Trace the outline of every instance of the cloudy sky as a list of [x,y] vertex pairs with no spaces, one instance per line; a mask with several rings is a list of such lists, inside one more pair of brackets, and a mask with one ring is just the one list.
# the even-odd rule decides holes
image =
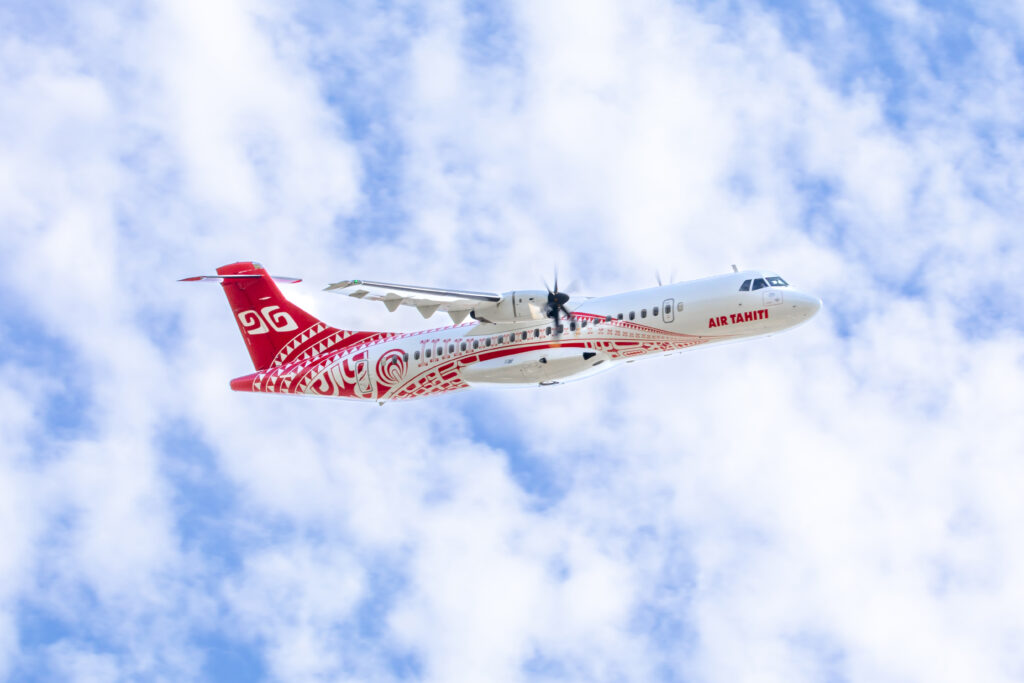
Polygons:
[[[58,2],[14,0],[0,7],[0,677],[20,680],[833,681],[1007,681],[1024,679],[1024,314],[1018,292],[1024,280],[1024,6],[1019,2],[539,2]],[[656,271],[684,280],[748,266],[771,268],[826,302],[813,323],[777,337],[646,361],[578,383],[547,389],[483,391],[389,406],[230,393],[227,380],[251,370],[220,288],[175,281],[248,258],[306,280],[286,292],[328,322],[351,329],[416,329],[422,319],[319,292],[326,282],[356,277],[495,291],[538,287],[554,266],[593,296],[653,285]]]

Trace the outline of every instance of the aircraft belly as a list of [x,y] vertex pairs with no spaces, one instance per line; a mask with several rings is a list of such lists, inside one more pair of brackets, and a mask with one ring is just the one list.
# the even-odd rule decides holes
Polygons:
[[607,359],[606,354],[581,348],[554,348],[514,354],[507,356],[470,363],[460,368],[463,381],[473,383],[520,384],[533,384],[561,379],[580,373]]

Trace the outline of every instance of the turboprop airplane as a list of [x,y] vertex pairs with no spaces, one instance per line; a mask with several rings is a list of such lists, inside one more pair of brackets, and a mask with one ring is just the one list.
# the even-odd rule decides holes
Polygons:
[[559,291],[556,274],[554,289],[496,293],[439,289],[351,279],[331,284],[325,290],[367,301],[381,301],[391,313],[401,306],[414,306],[426,319],[439,310],[449,313],[454,325],[408,333],[345,330],[330,326],[285,299],[274,281],[299,282],[296,278],[273,277],[257,262],[238,262],[218,268],[215,275],[186,278],[182,281],[220,281],[256,370],[229,382],[234,391],[314,395],[383,402],[418,398],[485,385],[549,385],[590,375],[625,362],[711,344],[770,335],[806,322],[821,308],[821,299],[793,288],[778,274],[761,270],[734,271],[727,274],[579,301],[569,310],[570,294]]

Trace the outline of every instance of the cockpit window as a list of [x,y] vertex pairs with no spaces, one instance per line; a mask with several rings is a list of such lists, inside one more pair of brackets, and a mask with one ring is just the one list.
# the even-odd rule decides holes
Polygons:
[[767,281],[769,285],[775,287],[788,286],[788,284],[783,278],[776,276],[772,277],[768,277]]
[[751,280],[749,279],[743,282],[740,287],[739,291],[748,291],[750,290]]
[[767,287],[768,286],[766,282],[763,278],[758,278],[753,281],[751,289],[754,290]]

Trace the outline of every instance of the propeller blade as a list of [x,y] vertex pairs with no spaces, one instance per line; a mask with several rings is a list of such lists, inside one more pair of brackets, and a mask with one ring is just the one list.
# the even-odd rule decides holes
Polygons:
[[575,317],[571,310],[567,308],[566,304],[570,300],[571,296],[567,293],[558,290],[558,269],[555,265],[554,272],[553,288],[548,285],[546,280],[543,281],[548,293],[546,304],[543,309],[545,316],[551,319],[553,328],[553,337],[559,338],[563,329],[561,322],[561,316],[563,312],[568,320],[575,321]]
[[656,280],[659,287],[663,286],[662,281],[659,270],[656,270]]

